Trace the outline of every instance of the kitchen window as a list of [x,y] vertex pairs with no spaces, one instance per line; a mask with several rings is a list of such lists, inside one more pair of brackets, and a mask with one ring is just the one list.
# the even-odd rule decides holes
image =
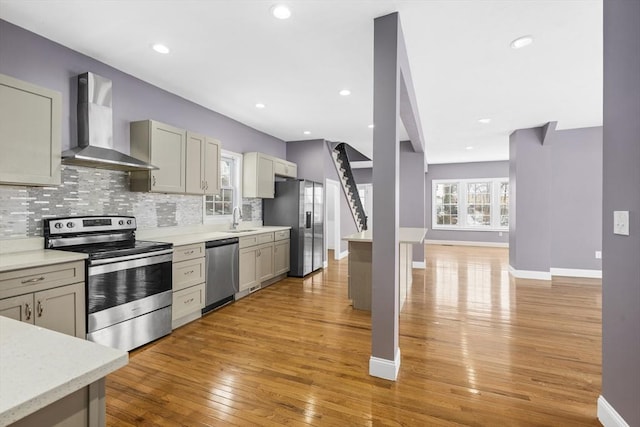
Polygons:
[[204,207],[204,217],[206,221],[227,220],[231,219],[234,206],[240,206],[242,198],[241,192],[242,184],[242,154],[222,150],[220,164],[221,186],[220,193],[212,196],[205,196]]
[[507,178],[478,179],[432,180],[432,228],[436,229],[500,231],[508,229],[509,183]]

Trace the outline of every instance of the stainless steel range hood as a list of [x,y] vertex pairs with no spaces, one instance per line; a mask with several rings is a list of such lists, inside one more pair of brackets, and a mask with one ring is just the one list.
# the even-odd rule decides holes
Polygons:
[[77,134],[78,138],[78,146],[62,153],[62,163],[98,168],[129,171],[151,170],[158,168],[128,155],[121,153],[113,148],[112,90],[112,81],[92,73],[85,73],[78,76]]

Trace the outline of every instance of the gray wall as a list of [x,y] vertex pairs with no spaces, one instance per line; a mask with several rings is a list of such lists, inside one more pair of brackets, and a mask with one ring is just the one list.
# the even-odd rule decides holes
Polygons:
[[[399,155],[399,202],[400,206],[399,213],[399,223],[400,227],[410,227],[425,228],[425,173],[424,152],[415,152],[411,142],[405,141],[400,142]],[[425,262],[424,253],[424,245],[412,245],[413,261],[418,262]]]
[[285,143],[281,140],[256,130],[234,120],[149,84],[102,63],[0,19],[0,73],[61,92],[62,96],[62,150],[76,144],[76,85],[74,77],[84,72],[91,71],[113,80],[113,112],[115,149],[129,154],[129,121],[153,119],[196,132],[202,133],[221,140],[223,149],[239,152],[258,151],[285,158]]
[[[640,204],[640,1],[604,0],[604,137],[603,178],[603,301],[602,319],[603,325],[602,395],[625,420],[629,426],[640,426]],[[630,210],[630,236],[613,235],[612,230],[612,219],[614,210]]]
[[426,226],[428,229],[427,240],[433,240],[469,241],[478,242],[495,242],[506,243],[509,237],[507,231],[503,232],[503,236],[499,236],[499,232],[489,231],[481,231],[433,230],[432,223],[432,181],[440,179],[462,179],[485,178],[497,178],[509,176],[509,163],[506,161],[494,161],[492,162],[458,163],[450,164],[433,164],[429,165],[425,180],[425,206]]
[[551,141],[551,194],[550,192],[551,267],[602,270],[601,259],[595,259],[595,250],[600,251],[602,246],[602,127],[556,131]]

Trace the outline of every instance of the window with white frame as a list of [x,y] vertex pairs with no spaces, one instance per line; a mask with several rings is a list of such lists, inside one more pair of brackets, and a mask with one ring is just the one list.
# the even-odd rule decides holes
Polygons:
[[502,230],[508,229],[509,185],[508,178],[432,180],[432,229]]
[[205,196],[204,209],[204,216],[206,220],[227,219],[231,217],[234,206],[240,206],[242,198],[241,192],[242,186],[241,174],[242,172],[242,154],[234,153],[226,150],[222,150],[220,162],[221,187],[219,195]]

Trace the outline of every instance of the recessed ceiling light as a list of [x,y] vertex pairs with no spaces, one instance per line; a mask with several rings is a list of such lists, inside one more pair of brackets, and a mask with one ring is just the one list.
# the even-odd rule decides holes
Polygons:
[[478,119],[478,122],[482,124],[488,124],[492,121],[491,120],[490,118],[481,118],[483,119]]
[[474,147],[470,146],[465,147],[466,150],[473,150]]
[[263,109],[267,106],[265,104],[261,103],[257,103],[256,102],[255,107],[259,109]]
[[510,43],[511,48],[515,49],[519,49],[527,46],[533,43],[534,39],[532,35],[528,35],[517,38]]
[[342,96],[349,96],[351,93],[351,91],[347,89],[344,89],[339,92],[339,94]]
[[309,131],[304,131],[303,134],[305,135],[309,135],[312,133]]
[[373,129],[374,128],[374,124],[370,124],[369,126],[368,124],[368,128]]
[[288,6],[281,4],[277,4],[272,7],[271,10],[272,15],[278,19],[285,20],[283,19],[288,19],[291,15],[291,11]]
[[152,45],[152,49],[157,52],[163,54],[168,54],[170,51],[170,49],[166,46],[160,43],[157,43]]

